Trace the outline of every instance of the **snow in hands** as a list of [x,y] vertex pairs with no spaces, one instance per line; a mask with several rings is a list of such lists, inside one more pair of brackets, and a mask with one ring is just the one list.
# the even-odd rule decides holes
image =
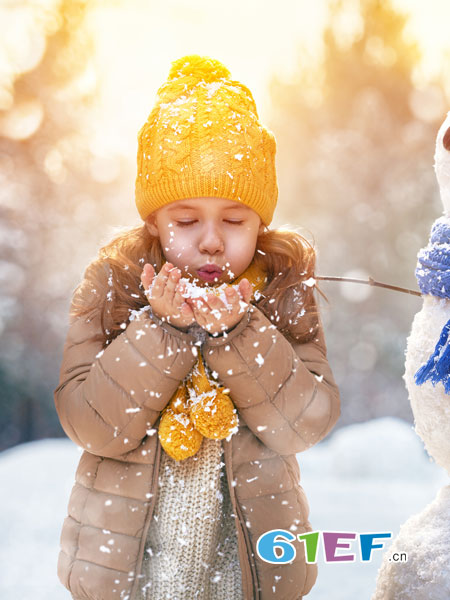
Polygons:
[[[229,285],[225,283],[215,287],[201,287],[190,281],[189,279],[183,277],[179,279],[179,284],[182,285],[184,290],[181,297],[185,298],[196,299],[201,298],[206,301],[208,294],[214,294],[221,300],[222,300],[227,307],[229,306],[225,292]],[[155,279],[154,279],[149,286],[147,290],[144,291],[147,298],[152,298],[152,290]],[[236,285],[230,286],[236,289],[238,289]]]

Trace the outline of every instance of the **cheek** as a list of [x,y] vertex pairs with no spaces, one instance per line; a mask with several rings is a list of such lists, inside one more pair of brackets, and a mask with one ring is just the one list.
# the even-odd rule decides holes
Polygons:
[[227,253],[230,261],[234,263],[237,266],[242,267],[243,264],[246,267],[252,260],[256,246],[256,237],[252,229],[247,228],[237,231],[229,238],[227,246]]
[[163,250],[166,260],[172,263],[176,266],[182,269],[186,266],[189,266],[192,252],[193,244],[189,235],[185,235],[184,232],[174,231],[173,235],[167,234],[164,238]]
[[192,243],[189,235],[182,231],[178,230],[171,229],[165,232],[165,235],[160,238],[164,241],[164,247],[170,251],[175,250],[179,251],[179,250],[188,248],[192,246]]
[[254,228],[246,227],[241,229],[235,233],[235,243],[239,245],[242,253],[249,254],[253,255],[256,245],[257,237],[257,231],[255,232]]

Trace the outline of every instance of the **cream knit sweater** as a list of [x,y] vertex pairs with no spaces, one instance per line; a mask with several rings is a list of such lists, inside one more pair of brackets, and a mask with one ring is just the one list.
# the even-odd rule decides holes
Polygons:
[[162,450],[159,475],[158,495],[146,542],[140,586],[135,600],[243,600],[240,562],[238,557],[237,536],[228,487],[221,441],[203,438],[200,450],[193,456],[181,461],[174,460]]

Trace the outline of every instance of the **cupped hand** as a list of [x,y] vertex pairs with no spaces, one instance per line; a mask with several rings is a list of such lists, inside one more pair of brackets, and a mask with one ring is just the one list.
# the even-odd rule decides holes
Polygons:
[[145,290],[147,298],[154,314],[161,319],[178,328],[183,328],[187,327],[195,321],[193,310],[187,303],[182,295],[184,291],[182,284],[178,285],[181,277],[181,271],[170,263],[165,263],[157,275],[154,268],[151,264],[146,263],[141,274],[141,280]]
[[211,293],[206,295],[206,300],[202,298],[191,299],[187,297],[186,301],[192,309],[194,317],[198,324],[211,334],[227,331],[239,323],[245,315],[249,305],[252,294],[252,287],[248,280],[243,278],[237,287],[231,286],[226,289],[225,293],[227,300],[227,305],[217,296]]

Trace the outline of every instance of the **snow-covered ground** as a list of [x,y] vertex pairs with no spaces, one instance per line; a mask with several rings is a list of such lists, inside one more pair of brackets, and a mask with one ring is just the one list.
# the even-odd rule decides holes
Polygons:
[[[411,515],[420,511],[433,500],[439,488],[450,483],[445,471],[430,461],[412,427],[403,421],[391,417],[342,428],[316,447],[298,455],[303,487],[310,503],[310,521],[315,530],[349,532],[391,532],[396,535],[401,525]],[[80,450],[69,440],[50,439],[17,446],[0,454],[1,507],[0,576],[0,599],[5,600],[70,600],[70,595],[59,582],[56,572],[60,530],[65,514]],[[307,600],[369,600],[374,590],[377,571],[384,551],[389,551],[389,541],[383,550],[373,550],[372,562],[361,563],[357,544],[353,543],[350,552],[356,553],[356,563],[324,564],[321,540],[319,555],[319,577]],[[338,554],[348,553],[339,549]]]

